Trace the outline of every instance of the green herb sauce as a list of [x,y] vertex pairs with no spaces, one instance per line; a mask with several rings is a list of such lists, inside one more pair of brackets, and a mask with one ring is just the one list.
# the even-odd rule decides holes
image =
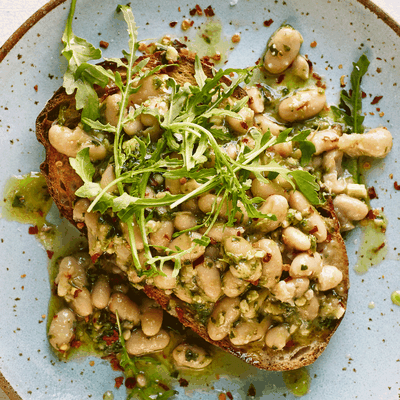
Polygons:
[[310,385],[311,380],[309,375],[305,367],[300,369],[291,371],[285,371],[282,373],[284,381],[287,387],[294,396],[299,397],[303,396],[308,393]]

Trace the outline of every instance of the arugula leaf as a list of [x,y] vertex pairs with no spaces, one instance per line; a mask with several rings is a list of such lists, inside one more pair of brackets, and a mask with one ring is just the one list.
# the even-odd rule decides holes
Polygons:
[[322,202],[318,196],[318,192],[320,188],[319,184],[316,182],[316,178],[307,171],[299,170],[289,171],[291,175],[295,181],[298,188],[302,193],[310,202],[311,204],[316,205],[324,204],[324,200]]
[[194,76],[199,88],[202,89],[204,85],[207,78],[203,70],[200,59],[196,53],[195,60],[195,72]]
[[95,169],[90,160],[89,153],[89,148],[87,147],[79,151],[76,158],[69,158],[70,164],[75,171],[85,183],[88,182],[92,183],[92,179],[95,172]]

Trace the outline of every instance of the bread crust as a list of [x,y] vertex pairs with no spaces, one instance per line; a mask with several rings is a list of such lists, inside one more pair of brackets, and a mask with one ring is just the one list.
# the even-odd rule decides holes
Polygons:
[[[255,342],[245,346],[233,346],[228,338],[218,341],[214,341],[208,336],[206,327],[198,322],[195,312],[185,303],[173,295],[166,295],[165,292],[153,286],[145,285],[143,289],[146,295],[159,303],[163,309],[179,319],[182,324],[190,328],[207,341],[238,357],[248,363],[262,369],[279,371],[296,369],[311,364],[319,357],[326,347],[330,339],[340,323],[342,318],[338,319],[332,329],[327,335],[319,337],[307,345],[290,347],[279,351],[268,348],[259,342]],[[82,185],[82,181],[69,164],[69,158],[56,150],[49,142],[48,132],[53,122],[57,120],[59,110],[63,105],[75,108],[74,96],[66,94],[63,88],[59,88],[48,102],[36,120],[36,136],[46,149],[46,157],[40,168],[46,179],[50,193],[61,214],[85,234],[86,230],[83,224],[77,224],[73,218],[73,208],[76,201],[75,191]],[[340,269],[343,274],[343,288],[341,293],[344,308],[346,308],[347,297],[349,284],[348,261],[344,242],[340,234],[339,225],[332,205],[329,201],[321,210],[331,231],[329,244],[336,250],[329,252],[329,263]],[[165,72],[181,84],[188,82],[192,84],[196,84],[194,77],[194,59],[192,55],[181,55],[178,67],[168,67]],[[161,63],[161,55],[156,53],[150,57],[148,67],[152,68]],[[212,76],[212,65],[206,60],[202,60],[203,69],[208,76]],[[246,94],[240,87],[235,93],[235,97],[241,98]],[[104,97],[112,93],[98,88],[99,97]],[[116,69],[113,64],[103,62],[103,66]],[[137,62],[141,61],[144,57],[140,57]]]

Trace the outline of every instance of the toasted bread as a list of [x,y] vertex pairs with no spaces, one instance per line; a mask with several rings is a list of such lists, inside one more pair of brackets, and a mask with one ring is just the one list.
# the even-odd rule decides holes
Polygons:
[[[251,343],[245,346],[233,346],[228,337],[222,340],[214,341],[209,337],[206,327],[200,322],[195,310],[172,294],[168,295],[162,290],[150,285],[146,285],[142,288],[147,295],[155,300],[168,312],[179,319],[182,324],[189,327],[207,341],[238,357],[248,363],[262,369],[271,370],[291,370],[305,366],[315,361],[326,347],[332,335],[340,323],[341,318],[335,320],[329,331],[315,336],[311,342],[290,346],[286,346],[283,350],[277,351],[267,347],[259,341]],[[70,108],[74,121],[75,103],[74,96],[68,96],[62,87],[54,95],[37,118],[36,127],[37,138],[44,146],[46,150],[46,158],[41,166],[41,170],[46,179],[50,193],[61,214],[77,227],[73,217],[73,208],[76,201],[75,191],[82,185],[82,181],[69,164],[68,157],[58,152],[50,143],[48,137],[48,132],[53,122],[57,120],[60,107],[65,106]],[[341,289],[342,306],[346,308],[347,294],[349,285],[348,272],[348,261],[344,242],[340,234],[339,226],[332,205],[329,204],[320,210],[330,230],[329,240],[324,244],[327,262],[337,267],[343,274]],[[178,84],[189,83],[196,84],[194,77],[194,58],[189,55],[181,55],[178,67],[168,67],[165,72],[176,80]],[[161,63],[160,54],[156,53],[150,57],[149,68]],[[212,65],[203,60],[203,69],[209,77],[212,73]],[[110,94],[99,88],[99,98]],[[245,94],[242,90],[238,90],[235,95],[240,98]],[[85,233],[85,228],[79,225],[80,230]],[[111,64],[106,65],[113,68]]]

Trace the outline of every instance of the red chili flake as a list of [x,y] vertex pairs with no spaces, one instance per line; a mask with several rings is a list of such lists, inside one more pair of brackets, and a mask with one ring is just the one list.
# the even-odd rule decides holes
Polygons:
[[258,286],[259,280],[258,278],[257,280],[253,281],[248,281],[249,283],[255,286]]
[[99,253],[95,253],[95,254],[91,256],[91,260],[94,264],[97,260],[101,255],[100,253]]
[[82,342],[78,340],[74,340],[76,339],[72,340],[70,345],[72,346],[70,347],[76,348],[76,349],[80,347],[82,344]]
[[197,10],[196,9],[195,7],[194,9],[190,10],[189,13],[192,17],[193,16],[195,15]]
[[326,89],[326,84],[321,81],[317,81],[316,84],[317,87],[324,89]]
[[28,232],[29,234],[34,235],[38,234],[39,230],[37,226],[36,225],[32,227],[29,227]]
[[367,94],[366,93],[362,91],[362,98],[366,98],[367,96]]
[[115,379],[115,386],[118,390],[122,385],[124,380],[124,377],[118,377],[116,378]]
[[368,188],[368,193],[369,199],[374,199],[378,198],[378,195],[377,195],[374,187],[373,186]]
[[171,22],[170,22],[169,26],[172,28],[176,26],[177,24],[177,22],[175,21]]
[[180,378],[179,381],[179,385],[182,387],[187,387],[189,383],[186,379],[182,378]]
[[383,242],[381,245],[376,248],[375,248],[371,250],[375,253],[378,253],[381,249],[385,247],[385,243]]
[[54,252],[49,250],[47,250],[47,255],[50,260],[51,260],[54,254]]
[[311,61],[307,58],[306,57],[307,64],[308,62],[309,70],[310,74],[312,74],[313,69],[313,65]]
[[77,224],[77,228],[81,230],[82,229],[86,226],[85,225],[83,222],[78,222]]
[[182,184],[182,185],[186,183],[187,181],[188,180],[184,177],[180,178],[179,182],[180,180],[180,184]]
[[241,120],[240,124],[243,129],[247,130],[248,128],[248,126],[246,122],[242,121]]
[[100,46],[101,47],[105,49],[107,49],[109,45],[109,43],[105,41],[101,40],[99,44]]
[[202,264],[204,261],[204,255],[201,256],[195,260],[193,262],[193,267],[197,267],[195,266]]
[[277,85],[278,84],[282,83],[283,79],[284,81],[285,75],[286,74],[283,74],[279,75],[276,81]]
[[317,43],[318,42],[314,41],[310,43],[310,47],[315,48],[317,45]]
[[322,80],[322,77],[316,73],[313,73],[312,75],[314,79],[318,80]]
[[233,396],[229,390],[226,394],[230,400],[233,400]]
[[108,346],[116,342],[119,338],[118,332],[115,330],[113,330],[113,332],[112,336],[103,336],[102,339],[103,340],[106,342],[107,346]]
[[293,281],[293,278],[289,276],[290,277],[288,277],[285,279],[284,280],[286,283],[291,281],[292,279]]
[[133,389],[136,385],[136,378],[132,377],[130,377],[125,380],[125,387],[128,389]]
[[292,340],[290,340],[286,343],[285,347],[288,348],[293,347],[295,344],[296,343]]
[[205,12],[206,17],[211,17],[215,15],[215,13],[212,7],[211,6],[210,4],[208,7],[204,9],[204,14]]
[[176,307],[175,310],[177,312],[178,318],[181,322],[184,318],[184,310],[180,307]]
[[34,89],[37,93],[38,89],[38,85],[35,85],[34,88]]
[[76,289],[74,292],[73,297],[76,298],[77,298],[80,292],[82,292],[82,290],[80,289]]
[[400,190],[400,184],[399,186],[396,180],[394,183],[394,186],[395,190]]
[[42,216],[43,218],[44,214],[43,211],[39,209],[37,212],[41,218]]
[[271,26],[274,21],[271,19],[264,21],[263,25],[266,27],[267,27]]
[[110,362],[111,366],[114,371],[123,371],[119,363],[119,361],[115,355],[110,355],[102,357],[102,359]]
[[332,235],[333,234],[329,233],[328,232],[326,242],[329,243],[332,239]]
[[262,260],[265,264],[266,263],[270,261],[272,257],[272,254],[268,253],[266,253]]
[[170,390],[169,386],[168,386],[165,384],[161,382],[158,382],[158,386],[160,386],[163,390],[167,391]]
[[196,11],[199,16],[200,16],[204,13],[203,12],[201,8],[197,3],[196,5]]
[[366,218],[370,220],[374,220],[376,217],[376,216],[373,210],[369,210],[367,214]]
[[210,237],[210,242],[212,245],[216,245],[217,243],[217,241],[215,239],[211,238]]
[[383,97],[384,96],[375,96],[371,103],[371,105],[374,105],[378,103]]
[[318,232],[318,228],[319,227],[315,226],[309,231],[309,234],[315,234],[313,233]]

